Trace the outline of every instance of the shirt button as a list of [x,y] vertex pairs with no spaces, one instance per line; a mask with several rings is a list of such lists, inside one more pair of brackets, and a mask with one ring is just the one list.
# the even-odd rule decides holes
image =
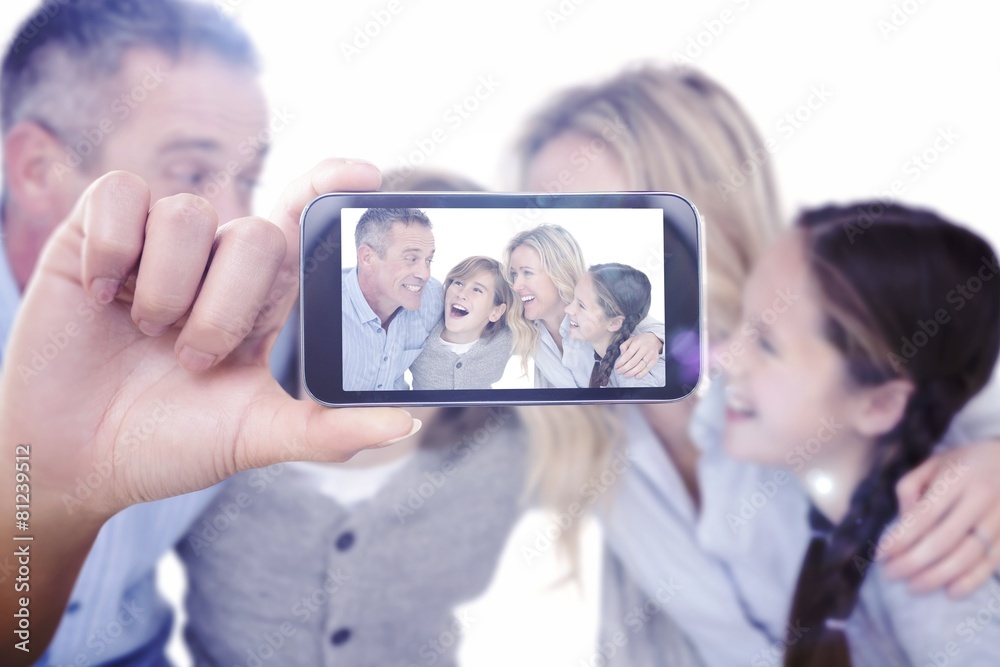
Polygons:
[[331,637],[331,643],[335,646],[340,646],[346,643],[351,637],[351,630],[347,628],[341,628],[333,633]]
[[339,535],[335,542],[336,550],[343,551],[347,551],[353,546],[355,539],[353,532],[348,531]]
[[382,360],[384,361],[388,361],[388,356],[384,356]]
[[81,605],[78,601],[73,601],[67,606],[66,613],[74,613],[80,609]]
[[380,389],[383,387],[383,383],[382,385],[381,383],[377,385],[377,388]]
[[461,361],[456,364],[456,368],[462,368],[462,363]]

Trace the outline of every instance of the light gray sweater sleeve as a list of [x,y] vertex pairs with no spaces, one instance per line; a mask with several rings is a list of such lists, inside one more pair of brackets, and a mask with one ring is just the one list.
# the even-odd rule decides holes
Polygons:
[[858,606],[850,619],[848,635],[855,667],[881,667],[885,665],[1000,665],[1000,582],[995,578],[967,598],[951,599],[942,591],[921,595],[910,592],[906,581],[891,581],[882,576],[882,567],[872,567],[863,585]]
[[[647,316],[636,327],[632,337],[645,333],[653,333],[661,342],[665,342],[665,325],[654,318]],[[665,344],[661,350],[661,358],[666,348]]]
[[598,644],[587,664],[601,664],[607,667],[699,667],[703,664],[693,647],[664,607],[677,592],[670,582],[664,582],[653,595],[646,594],[629,576],[624,566],[612,550],[606,549],[604,559],[600,626]]

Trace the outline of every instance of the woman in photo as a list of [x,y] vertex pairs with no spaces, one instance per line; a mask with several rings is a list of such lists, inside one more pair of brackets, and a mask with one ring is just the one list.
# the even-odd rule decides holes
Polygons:
[[410,367],[414,390],[488,389],[501,378],[511,355],[513,335],[507,325],[507,313],[515,298],[498,261],[484,256],[473,256],[462,261],[449,272],[444,282],[445,296],[443,317],[430,334],[424,349]]
[[588,343],[594,347],[594,365],[588,387],[610,387],[663,386],[665,381],[665,362],[661,356],[642,379],[626,378],[614,368],[619,357],[621,344],[630,337],[639,323],[648,314],[651,298],[650,279],[642,272],[624,264],[610,263],[592,266],[577,283],[573,300],[565,309],[569,322],[569,337]]
[[[514,335],[514,354],[521,358],[523,370],[528,373],[528,359],[534,360],[534,386],[546,388],[559,387],[589,387],[593,361],[593,348],[589,343],[569,338],[569,322],[565,310],[572,300],[577,283],[586,272],[582,251],[572,234],[559,225],[542,224],[514,236],[505,248],[503,261],[516,298],[508,321]],[[619,360],[621,373],[645,376],[661,356],[665,334],[663,324],[646,317],[636,328],[634,334],[622,343]]]

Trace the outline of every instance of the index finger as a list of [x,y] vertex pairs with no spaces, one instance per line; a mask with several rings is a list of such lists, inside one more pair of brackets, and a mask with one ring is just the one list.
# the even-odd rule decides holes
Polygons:
[[339,158],[330,158],[319,163],[288,186],[272,212],[271,221],[279,227],[286,239],[286,254],[274,282],[267,302],[262,309],[255,329],[265,335],[277,335],[287,319],[298,295],[298,282],[300,235],[300,220],[303,211],[310,202],[318,196],[332,192],[369,191],[377,190],[381,183],[381,174],[375,166],[363,160]]

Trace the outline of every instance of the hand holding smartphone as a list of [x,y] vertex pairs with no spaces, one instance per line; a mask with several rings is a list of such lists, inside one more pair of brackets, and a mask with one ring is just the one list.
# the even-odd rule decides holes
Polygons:
[[[306,393],[324,405],[442,405],[658,402],[684,399],[698,383],[704,366],[701,227],[696,209],[681,196],[664,193],[524,194],[460,193],[352,193],[320,196],[303,212],[301,228],[301,368]],[[624,349],[642,350],[637,378],[615,367]]]

